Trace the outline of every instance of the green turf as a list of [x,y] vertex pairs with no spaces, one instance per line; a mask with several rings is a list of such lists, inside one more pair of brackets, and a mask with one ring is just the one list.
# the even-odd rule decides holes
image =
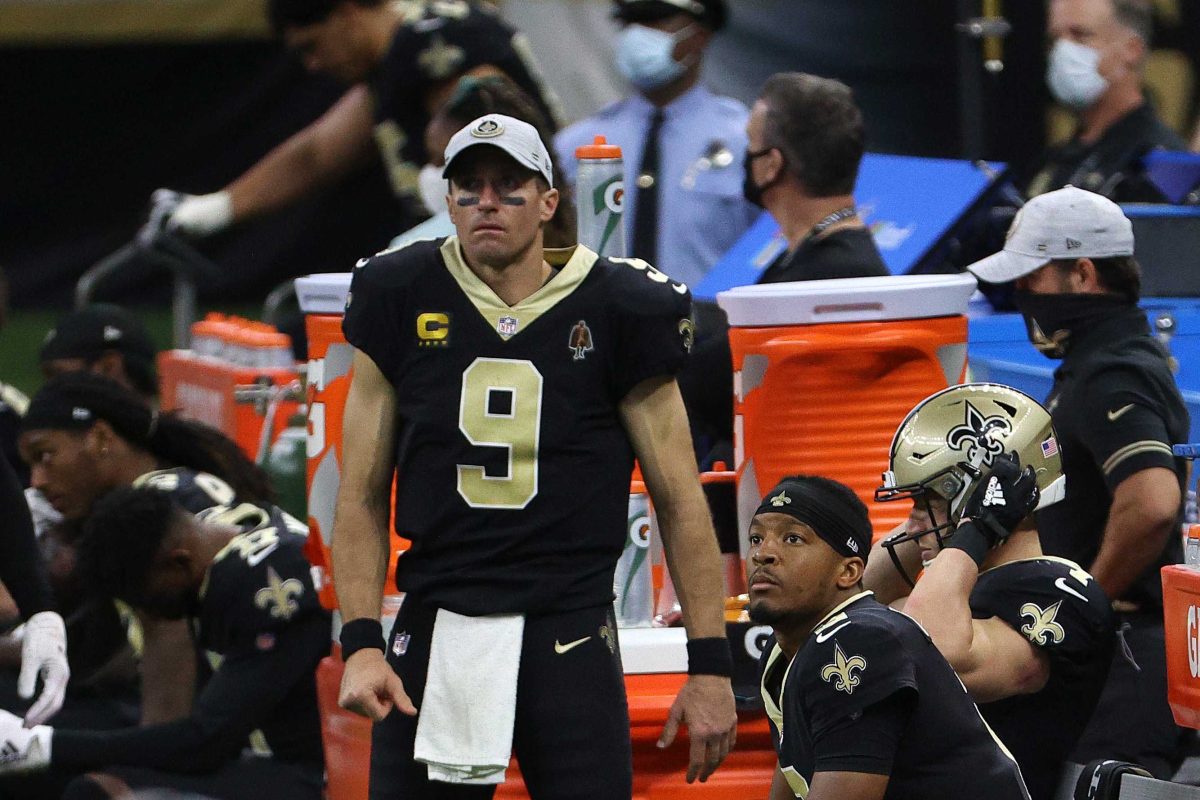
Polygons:
[[[8,383],[30,395],[41,385],[42,379],[38,366],[38,351],[45,335],[64,312],[60,310],[11,311],[7,324],[0,332],[0,382]],[[132,309],[145,324],[153,340],[161,350],[172,347],[172,323],[170,309],[165,308],[136,308]],[[201,309],[200,316],[210,309],[256,319],[262,306],[222,304],[218,307]]]

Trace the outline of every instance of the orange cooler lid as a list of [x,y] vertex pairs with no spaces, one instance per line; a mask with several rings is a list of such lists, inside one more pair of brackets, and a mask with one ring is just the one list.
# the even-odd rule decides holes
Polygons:
[[734,288],[717,295],[718,304],[727,313],[731,327],[766,327],[918,319],[966,314],[969,299],[976,289],[978,283],[971,275],[965,273],[954,275],[906,275],[761,284]]

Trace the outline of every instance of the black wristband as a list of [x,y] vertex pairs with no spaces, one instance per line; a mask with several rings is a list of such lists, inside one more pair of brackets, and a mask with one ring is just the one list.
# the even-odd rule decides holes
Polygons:
[[723,637],[707,637],[687,640],[688,666],[688,675],[713,675],[723,677],[731,677],[733,668],[731,652],[727,638]]
[[343,661],[347,660],[356,652],[363,649],[377,649],[384,652],[384,646],[382,626],[378,620],[369,618],[359,618],[347,622],[342,626],[339,639],[341,645]]
[[978,568],[982,566],[983,561],[992,547],[992,539],[978,527],[978,523],[973,520],[968,520],[960,525],[949,538],[944,547],[948,549],[960,549],[973,559]]

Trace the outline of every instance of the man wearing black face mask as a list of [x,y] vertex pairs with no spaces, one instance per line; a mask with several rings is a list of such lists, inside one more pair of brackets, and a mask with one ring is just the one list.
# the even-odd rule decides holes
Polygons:
[[747,125],[748,148],[745,155],[743,192],[747,200],[768,210],[781,227],[787,241],[787,250],[761,274],[758,283],[890,275],[869,231],[856,213],[853,191],[865,145],[864,123],[848,86],[834,80],[795,72],[774,74],[764,84]]
[[1131,225],[1118,206],[1102,196],[1069,186],[1031,199],[1013,221],[1004,250],[972,265],[969,269],[984,282],[1015,282],[1015,302],[1025,319],[1030,340],[1048,357],[1063,360],[1046,404],[1058,432],[1067,484],[1065,501],[1036,513],[1044,552],[1073,560],[1089,571],[1113,602],[1124,647],[1118,648],[1104,693],[1072,759],[1081,764],[1100,757],[1138,762],[1159,778],[1168,779],[1180,763],[1180,733],[1167,704],[1160,565],[1182,561],[1179,525],[1186,466],[1172,455],[1170,444],[1186,440],[1190,419],[1170,370],[1167,354],[1151,334],[1144,314],[1138,307],[1140,280]]
[[[869,231],[856,213],[853,192],[865,144],[864,121],[848,86],[835,80],[795,72],[774,74],[765,82],[746,126],[747,148],[744,158],[743,194],[748,201],[766,209],[780,225],[788,248],[759,275],[758,283],[882,276],[890,274]],[[694,431],[702,432],[716,442],[715,458],[724,454],[723,444],[732,441],[733,402],[732,359],[728,337],[722,328],[697,341],[688,364],[679,379]]]

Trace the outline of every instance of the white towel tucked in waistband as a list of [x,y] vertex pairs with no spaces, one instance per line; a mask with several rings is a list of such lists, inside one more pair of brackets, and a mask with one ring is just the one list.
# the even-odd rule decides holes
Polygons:
[[432,636],[426,684],[418,719],[414,758],[428,765],[429,779],[451,783],[502,784],[511,753],[524,616],[515,614],[468,617],[442,609],[437,612]]

